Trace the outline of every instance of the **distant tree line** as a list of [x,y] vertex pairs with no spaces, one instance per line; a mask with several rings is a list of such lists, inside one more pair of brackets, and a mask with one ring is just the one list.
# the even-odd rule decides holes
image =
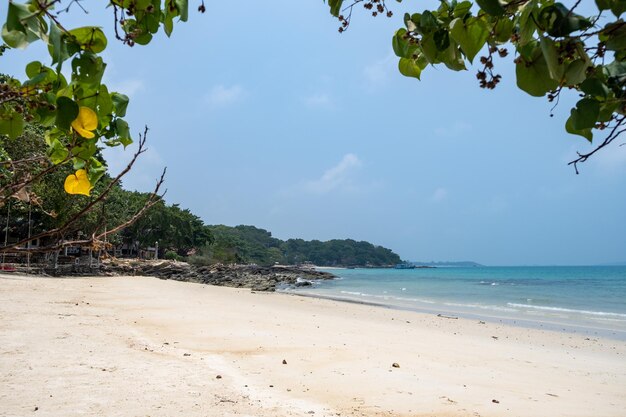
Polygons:
[[[367,242],[350,240],[308,241],[300,239],[281,240],[273,237],[269,231],[251,226],[206,225],[202,219],[177,204],[168,205],[159,196],[156,201],[133,223],[116,232],[107,236],[107,251],[126,256],[138,256],[143,249],[159,247],[159,256],[202,264],[221,263],[255,263],[260,265],[309,263],[328,266],[380,266],[400,263],[400,257],[390,250]],[[69,195],[62,190],[67,177],[76,168],[69,164],[64,164],[13,195],[0,206],[1,241],[16,242],[46,230],[53,230],[64,224],[108,188],[112,180],[106,173],[88,195]],[[131,219],[145,204],[151,194],[124,190],[119,182],[112,186],[105,198],[61,233],[47,237],[50,248],[50,240],[61,242],[78,241],[87,236],[116,228]],[[11,182],[18,175],[35,175],[47,166],[43,161],[47,151],[43,129],[30,124],[17,140],[0,135],[0,187]],[[22,165],[16,165],[16,161],[22,161]]]
[[316,265],[333,266],[379,266],[392,265],[401,262],[400,257],[389,249],[363,241],[357,241],[350,239],[336,239],[324,242],[318,240],[306,241],[302,239],[291,239],[284,241],[273,237],[269,231],[251,226],[242,225],[234,227],[219,225],[209,227],[214,240],[202,253],[211,260],[218,262],[232,262],[255,263],[262,265],[267,265],[275,263],[288,264],[298,264],[310,262]]

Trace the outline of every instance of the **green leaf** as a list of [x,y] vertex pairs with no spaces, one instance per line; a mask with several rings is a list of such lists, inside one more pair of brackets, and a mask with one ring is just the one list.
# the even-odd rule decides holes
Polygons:
[[545,60],[547,65],[550,77],[558,82],[562,79],[564,72],[564,66],[562,62],[559,62],[560,55],[558,51],[554,41],[549,38],[545,37],[541,37],[540,42],[540,46]]
[[392,39],[392,47],[396,56],[401,57],[408,57],[408,50],[409,44],[408,39],[405,38],[407,31],[402,28],[395,33]]
[[571,121],[571,125],[574,130],[579,130],[590,129],[595,127],[600,111],[600,106],[598,101],[594,99],[585,98],[577,102],[576,107],[572,109],[570,117]]
[[15,30],[13,31],[8,31],[6,23],[2,28],[2,38],[6,44],[12,48],[24,49],[28,46],[29,42],[27,40],[26,34],[20,31]]
[[519,88],[531,95],[539,97],[543,96],[548,92],[558,88],[558,82],[550,77],[549,70],[546,62],[540,47],[536,47],[533,52],[531,61],[524,58],[520,59],[516,65],[516,70],[517,84]]
[[107,166],[97,159],[91,156],[88,161],[88,166],[87,171],[89,180],[92,186],[95,185],[106,172]]
[[175,0],[175,4],[177,5],[178,11],[179,11],[180,21],[186,22],[188,19],[188,0]]
[[460,49],[456,42],[452,41],[449,48],[448,48],[440,54],[442,60],[446,67],[454,71],[466,70],[465,62]]
[[519,33],[520,39],[517,46],[523,46],[530,42],[534,39],[534,33],[537,28],[535,21],[534,15],[537,10],[537,0],[532,0],[520,7],[520,12],[518,20]]
[[113,110],[113,104],[112,99],[105,84],[102,84],[91,96],[80,101],[81,106],[86,106],[91,108],[98,114],[99,124],[105,126],[109,124]]
[[[590,142],[592,142],[593,136],[592,130],[590,128],[579,130],[578,130],[573,127],[572,117],[570,116],[566,122],[565,127],[566,131],[571,134],[574,134],[579,135],[584,137]],[[574,111],[574,109],[571,110]]]
[[609,77],[621,77],[626,76],[626,62],[613,61],[613,62],[608,65],[604,66],[604,70]]
[[456,18],[464,18],[469,12],[473,4],[469,1],[462,1],[455,6],[453,10],[453,16]]
[[107,40],[103,31],[97,27],[89,26],[74,29],[69,31],[69,33],[80,46],[85,50],[94,53],[100,53],[107,47]]
[[170,37],[172,32],[173,32],[173,17],[168,14],[165,18],[163,22],[164,30],[167,36]]
[[440,51],[444,51],[450,46],[450,42],[448,30],[444,29],[440,29],[433,33],[433,38],[436,48]]
[[626,10],[626,1],[622,0],[614,0],[612,1],[611,10],[618,19]]
[[125,95],[114,91],[111,95],[112,102],[114,107],[115,115],[119,117],[125,117],[127,108],[129,102],[129,98]]
[[619,110],[621,104],[618,102],[604,102],[600,107],[600,112],[597,121],[600,122],[609,122],[612,118],[615,112]]
[[505,10],[502,6],[498,0],[476,0],[476,2],[481,8],[484,11],[488,14],[494,16],[501,16],[505,14]]
[[497,42],[501,43],[508,42],[513,34],[514,24],[513,20],[505,18],[498,19],[498,20],[493,29],[495,38]]
[[541,25],[550,36],[558,37],[567,36],[574,32],[588,28],[593,25],[592,24],[589,19],[571,12],[567,7],[560,3],[554,3],[556,4],[544,6],[539,13],[538,19]]
[[586,61],[582,59],[576,59],[569,64],[565,72],[564,76],[565,82],[569,85],[576,85],[581,83],[586,80],[587,74],[587,69],[589,68],[590,64]]
[[3,113],[0,119],[0,134],[6,135],[11,139],[15,139],[20,136],[23,130],[24,124],[24,120],[22,114],[18,112],[12,112],[8,114]]
[[580,90],[586,94],[597,98],[606,99],[609,93],[609,89],[607,85],[597,78],[589,78],[580,84]]
[[400,73],[405,76],[420,79],[422,68],[417,64],[416,60],[412,59],[404,58],[400,58],[398,66]]
[[58,26],[53,22],[50,27],[48,50],[50,55],[52,58],[52,64],[58,63],[57,72],[60,72],[61,68],[61,64],[68,59],[71,55],[68,50],[67,44],[65,43],[63,33]]
[[52,139],[49,144],[48,154],[52,163],[56,165],[65,161],[69,153],[68,149],[57,139]]
[[624,11],[626,11],[626,0],[596,0],[596,4],[599,10],[601,11],[610,9],[615,16],[619,18]]
[[80,169],[84,169],[86,165],[86,161],[82,159],[76,158],[74,158],[73,161],[73,168],[75,171]]
[[340,12],[343,1],[344,0],[328,0],[328,3],[330,7],[330,12],[333,16],[338,17]]
[[429,11],[424,11],[420,18],[419,25],[420,31],[424,34],[431,33],[439,29],[439,24],[436,17]]
[[22,49],[27,48],[28,44],[40,39],[47,41],[47,25],[44,19],[37,13],[32,12],[26,4],[20,4],[9,1],[7,9],[7,19],[2,29],[2,37],[6,44],[13,48],[17,48]]
[[483,20],[478,18],[469,18],[464,23],[463,19],[457,18],[450,23],[450,35],[459,45],[461,49],[469,61],[472,62],[474,57],[482,48],[484,46],[489,35],[489,30]]
[[119,118],[115,120],[115,126],[119,142],[123,144],[124,148],[133,143],[130,133],[129,127],[127,122]]
[[73,79],[87,88],[95,88],[100,85],[106,66],[101,57],[90,53],[84,53],[72,60]]
[[97,139],[82,139],[79,146],[75,146],[72,150],[73,154],[77,157],[82,159],[87,160],[92,157],[96,153],[98,149],[96,145]]
[[42,66],[41,62],[37,61],[33,61],[33,62],[28,63],[25,69],[26,74],[29,78],[33,78],[41,73]]
[[607,25],[605,27],[600,35],[600,40],[604,41],[607,49],[609,50],[618,51],[622,50],[626,48],[626,27],[623,22],[619,21],[619,22]]
[[57,108],[56,123],[59,128],[69,131],[72,123],[78,116],[79,108],[78,104],[71,99],[67,97],[62,96],[58,97],[56,102]]
[[153,37],[152,33],[146,32],[141,33],[141,34],[134,38],[135,43],[141,45],[146,45],[150,43]]

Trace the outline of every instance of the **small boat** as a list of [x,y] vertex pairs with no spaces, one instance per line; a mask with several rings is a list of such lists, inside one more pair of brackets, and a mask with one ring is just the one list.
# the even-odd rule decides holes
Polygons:
[[416,267],[415,265],[408,263],[404,262],[406,263],[395,264],[395,269],[415,269]]

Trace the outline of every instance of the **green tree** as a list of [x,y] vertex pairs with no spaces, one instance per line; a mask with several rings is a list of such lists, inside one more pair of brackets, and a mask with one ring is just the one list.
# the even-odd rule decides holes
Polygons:
[[[205,226],[202,220],[187,209],[181,209],[177,203],[167,207],[162,198],[133,224],[122,231],[122,238],[126,243],[133,244],[138,242],[140,247],[154,246],[157,241],[162,252],[169,250],[174,251],[181,256],[186,256],[191,249],[197,249],[213,241],[213,237],[209,228]],[[135,199],[135,204],[140,205],[143,198]],[[141,195],[141,192],[134,195]]]
[[[125,120],[129,99],[121,92],[112,92],[102,81],[107,66],[100,54],[107,48],[108,40],[102,29],[95,26],[68,28],[61,22],[62,13],[84,7],[77,0],[29,0],[22,2],[8,1],[6,21],[2,28],[2,38],[5,43],[0,50],[0,54],[8,48],[24,49],[31,43],[39,41],[46,43],[52,64],[48,66],[39,61],[30,62],[25,68],[26,80],[4,77],[0,80],[0,134],[13,139],[19,138],[27,124],[34,123],[44,127],[48,156],[54,165],[71,164],[74,172],[64,184],[65,192],[88,194],[106,171],[106,162],[97,155],[102,146],[127,146],[132,142],[129,125]],[[187,21],[188,0],[111,0],[108,4],[114,17],[116,39],[130,46],[148,44],[161,27],[169,37],[173,30],[174,20]],[[6,199],[19,190],[7,189],[0,199]],[[62,72],[69,67],[69,80]]]
[[[102,205],[105,214],[105,199],[143,151],[147,132],[139,136],[139,148],[127,168],[114,178],[106,176],[106,162],[99,153],[102,147],[128,146],[132,141],[128,124],[125,120],[129,99],[121,92],[110,91],[102,81],[107,66],[100,55],[106,48],[108,40],[101,28],[95,26],[68,28],[61,21],[62,13],[80,9],[87,12],[78,0],[28,0],[21,2],[7,1],[6,21],[2,27],[2,38],[4,44],[0,46],[0,56],[9,48],[23,49],[33,42],[41,41],[46,44],[52,65],[48,66],[39,61],[33,61],[25,66],[26,80],[0,75],[0,138],[3,142],[3,149],[0,153],[3,174],[0,186],[0,205],[17,196],[41,203],[43,190],[50,202],[64,201],[64,194],[81,194],[92,198],[73,200],[81,204],[69,210],[61,203],[47,221],[58,226],[41,232],[35,236],[59,236],[87,226],[83,223],[96,219],[95,208]],[[115,21],[114,33],[116,39],[130,46],[147,44],[161,27],[168,36],[172,33],[174,20],[187,21],[188,0],[112,0],[107,2]],[[29,149],[25,140],[30,126],[35,126],[44,138],[42,155],[35,156],[40,165],[11,156],[3,151],[10,141],[16,141],[14,148]],[[91,243],[105,235],[110,220],[124,218],[121,213],[112,213],[110,209],[107,216],[98,220],[105,229],[104,235],[92,227]],[[130,221],[136,218],[153,203],[163,179],[163,175],[154,191],[137,213],[131,216]],[[108,230],[116,231],[122,226],[118,223]],[[98,185],[98,180],[106,178],[105,185]],[[59,189],[56,194],[49,188],[54,185]],[[65,223],[59,221],[66,215],[70,216]],[[203,2],[198,10],[204,11]]]
[[[40,236],[46,240],[46,246],[57,247],[61,241],[81,240],[80,236],[91,236],[105,233],[130,220],[150,199],[150,194],[131,193],[122,189],[119,183],[112,183],[112,178],[105,174],[102,180],[92,189],[91,196],[77,195],[67,195],[62,188],[66,177],[73,171],[70,165],[50,166],[46,153],[47,147],[44,137],[44,129],[34,124],[27,124],[20,138],[12,139],[5,136],[0,138],[0,151],[4,161],[0,166],[0,189],[24,182],[31,178],[38,178],[22,188],[9,200],[3,200],[2,225],[9,225],[10,236],[14,239],[22,240],[30,236]],[[80,215],[84,208],[94,202],[93,208]],[[120,241],[113,234],[108,240]]]
[[[581,0],[575,1],[569,6],[553,0],[476,0],[475,4],[469,1],[441,0],[438,9],[404,14],[403,25],[392,37],[393,50],[399,59],[398,68],[401,74],[419,79],[428,66],[444,66],[453,71],[466,70],[481,52],[479,68],[476,75],[481,88],[494,89],[502,78],[494,70],[495,59],[511,56],[507,48],[513,47],[517,86],[528,94],[557,102],[561,94],[570,89],[579,94],[579,100],[571,110],[565,126],[567,132],[581,136],[591,142],[599,135],[603,137],[591,152],[580,154],[571,163],[578,174],[577,164],[585,161],[599,150],[610,144],[626,130],[626,23],[621,17],[626,9],[626,0],[595,0],[595,14],[584,16],[577,13]],[[349,28],[354,7],[361,4],[375,16],[385,14],[389,17],[393,15],[384,0],[328,0],[331,14],[340,20],[340,33]]]

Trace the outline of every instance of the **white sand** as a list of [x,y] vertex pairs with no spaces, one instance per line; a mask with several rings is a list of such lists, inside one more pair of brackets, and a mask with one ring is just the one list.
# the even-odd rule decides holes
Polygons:
[[331,301],[138,277],[53,279],[1,275],[0,280],[0,416],[379,416],[530,416],[563,417],[567,416],[622,417],[626,415],[626,342],[491,324]]

